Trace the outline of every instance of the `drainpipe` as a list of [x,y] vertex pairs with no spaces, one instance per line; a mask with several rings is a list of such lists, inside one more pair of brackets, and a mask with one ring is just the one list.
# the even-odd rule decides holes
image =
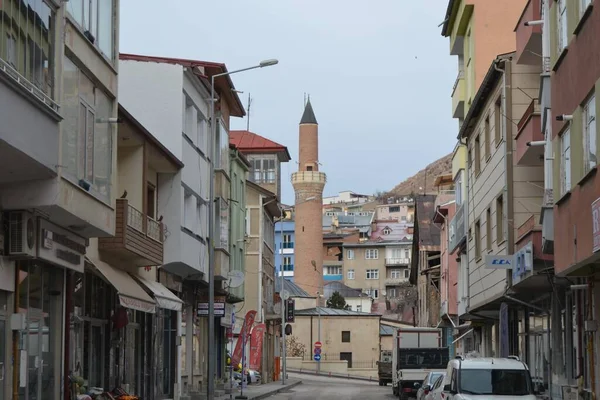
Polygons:
[[[589,363],[590,379],[592,398],[596,400],[596,381],[595,364],[595,360],[594,353],[595,355],[594,342],[594,335],[590,333],[588,335],[588,355]],[[593,295],[594,295],[593,289],[594,289],[593,279],[588,278],[588,288],[587,292],[588,300],[588,316],[587,320],[591,320],[595,319],[594,316]]]
[[258,308],[259,322],[264,322],[263,295],[262,290],[263,292],[263,237],[264,233],[263,229],[264,209],[264,196],[260,194],[259,201],[259,235],[258,276]]
[[[469,180],[469,171],[468,166],[464,169],[465,181],[465,194],[463,202],[463,208],[464,206],[463,214],[466,240],[465,245],[465,250],[464,255],[466,262],[464,279],[463,279],[467,294],[467,299],[469,298],[470,292],[470,283],[469,260],[469,253],[468,249],[469,245],[469,235],[470,229],[469,214],[470,202],[469,195],[470,191]],[[466,148],[468,154],[468,141],[463,142],[461,138],[459,138],[459,143]],[[465,306],[465,310],[468,312],[470,308],[470,304],[468,302]],[[462,292],[461,294],[461,302],[463,301]],[[462,256],[461,258],[461,270],[462,268]]]
[[[436,213],[444,220],[444,224],[446,235],[447,242],[446,253],[444,257],[446,261],[446,271],[445,269],[446,276],[445,280],[446,286],[446,297],[447,309],[445,314],[450,320],[454,327],[454,323],[451,318],[448,314],[449,296],[449,289],[450,291],[449,281],[449,237],[447,233],[448,221],[447,217],[440,213],[436,207]],[[440,269],[442,266],[442,256],[440,253]]]

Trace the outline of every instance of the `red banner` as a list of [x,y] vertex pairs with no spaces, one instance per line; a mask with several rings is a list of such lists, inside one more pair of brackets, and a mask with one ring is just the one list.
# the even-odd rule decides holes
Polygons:
[[247,312],[236,344],[234,352],[232,356],[232,364],[235,368],[241,362],[242,358],[243,351],[245,348],[250,335],[250,330],[254,322],[257,312],[253,310]]
[[261,362],[264,334],[267,326],[263,323],[256,326],[252,329],[250,344],[250,358],[249,363],[250,369],[257,370],[261,371]]

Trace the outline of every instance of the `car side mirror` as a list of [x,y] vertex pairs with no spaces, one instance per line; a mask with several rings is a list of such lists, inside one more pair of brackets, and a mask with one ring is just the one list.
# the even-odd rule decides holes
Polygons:
[[414,388],[417,389],[421,388],[421,383],[417,382],[416,381],[413,385]]
[[443,391],[446,392],[454,394],[454,392],[451,388],[451,384],[446,384],[445,386],[444,384]]

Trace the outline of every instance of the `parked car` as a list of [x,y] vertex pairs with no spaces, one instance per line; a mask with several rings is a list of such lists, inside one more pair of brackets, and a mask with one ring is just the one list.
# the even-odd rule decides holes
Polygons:
[[440,376],[434,383],[429,393],[425,398],[425,400],[446,400],[446,395],[443,391],[444,387],[444,383],[446,374],[444,372],[444,375]]
[[433,371],[428,373],[422,383],[415,384],[415,388],[418,388],[416,396],[417,400],[426,400],[428,395],[432,388],[434,384],[439,378],[444,376],[445,372]]
[[443,392],[446,400],[475,400],[479,399],[494,400],[506,399],[535,400],[540,390],[533,385],[527,365],[514,355],[506,358],[467,358],[459,356],[449,362],[444,381]]

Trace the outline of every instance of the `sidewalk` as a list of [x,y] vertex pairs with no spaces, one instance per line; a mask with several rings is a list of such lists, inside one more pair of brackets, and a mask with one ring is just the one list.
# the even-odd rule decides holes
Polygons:
[[[272,382],[265,384],[255,385],[251,385],[244,389],[243,394],[248,400],[257,400],[264,399],[280,392],[286,391],[302,383],[302,381],[297,379],[287,379],[284,386],[281,381]],[[240,395],[240,389],[235,389],[231,397],[233,400]],[[227,394],[216,398],[216,400],[229,400],[231,395]]]

